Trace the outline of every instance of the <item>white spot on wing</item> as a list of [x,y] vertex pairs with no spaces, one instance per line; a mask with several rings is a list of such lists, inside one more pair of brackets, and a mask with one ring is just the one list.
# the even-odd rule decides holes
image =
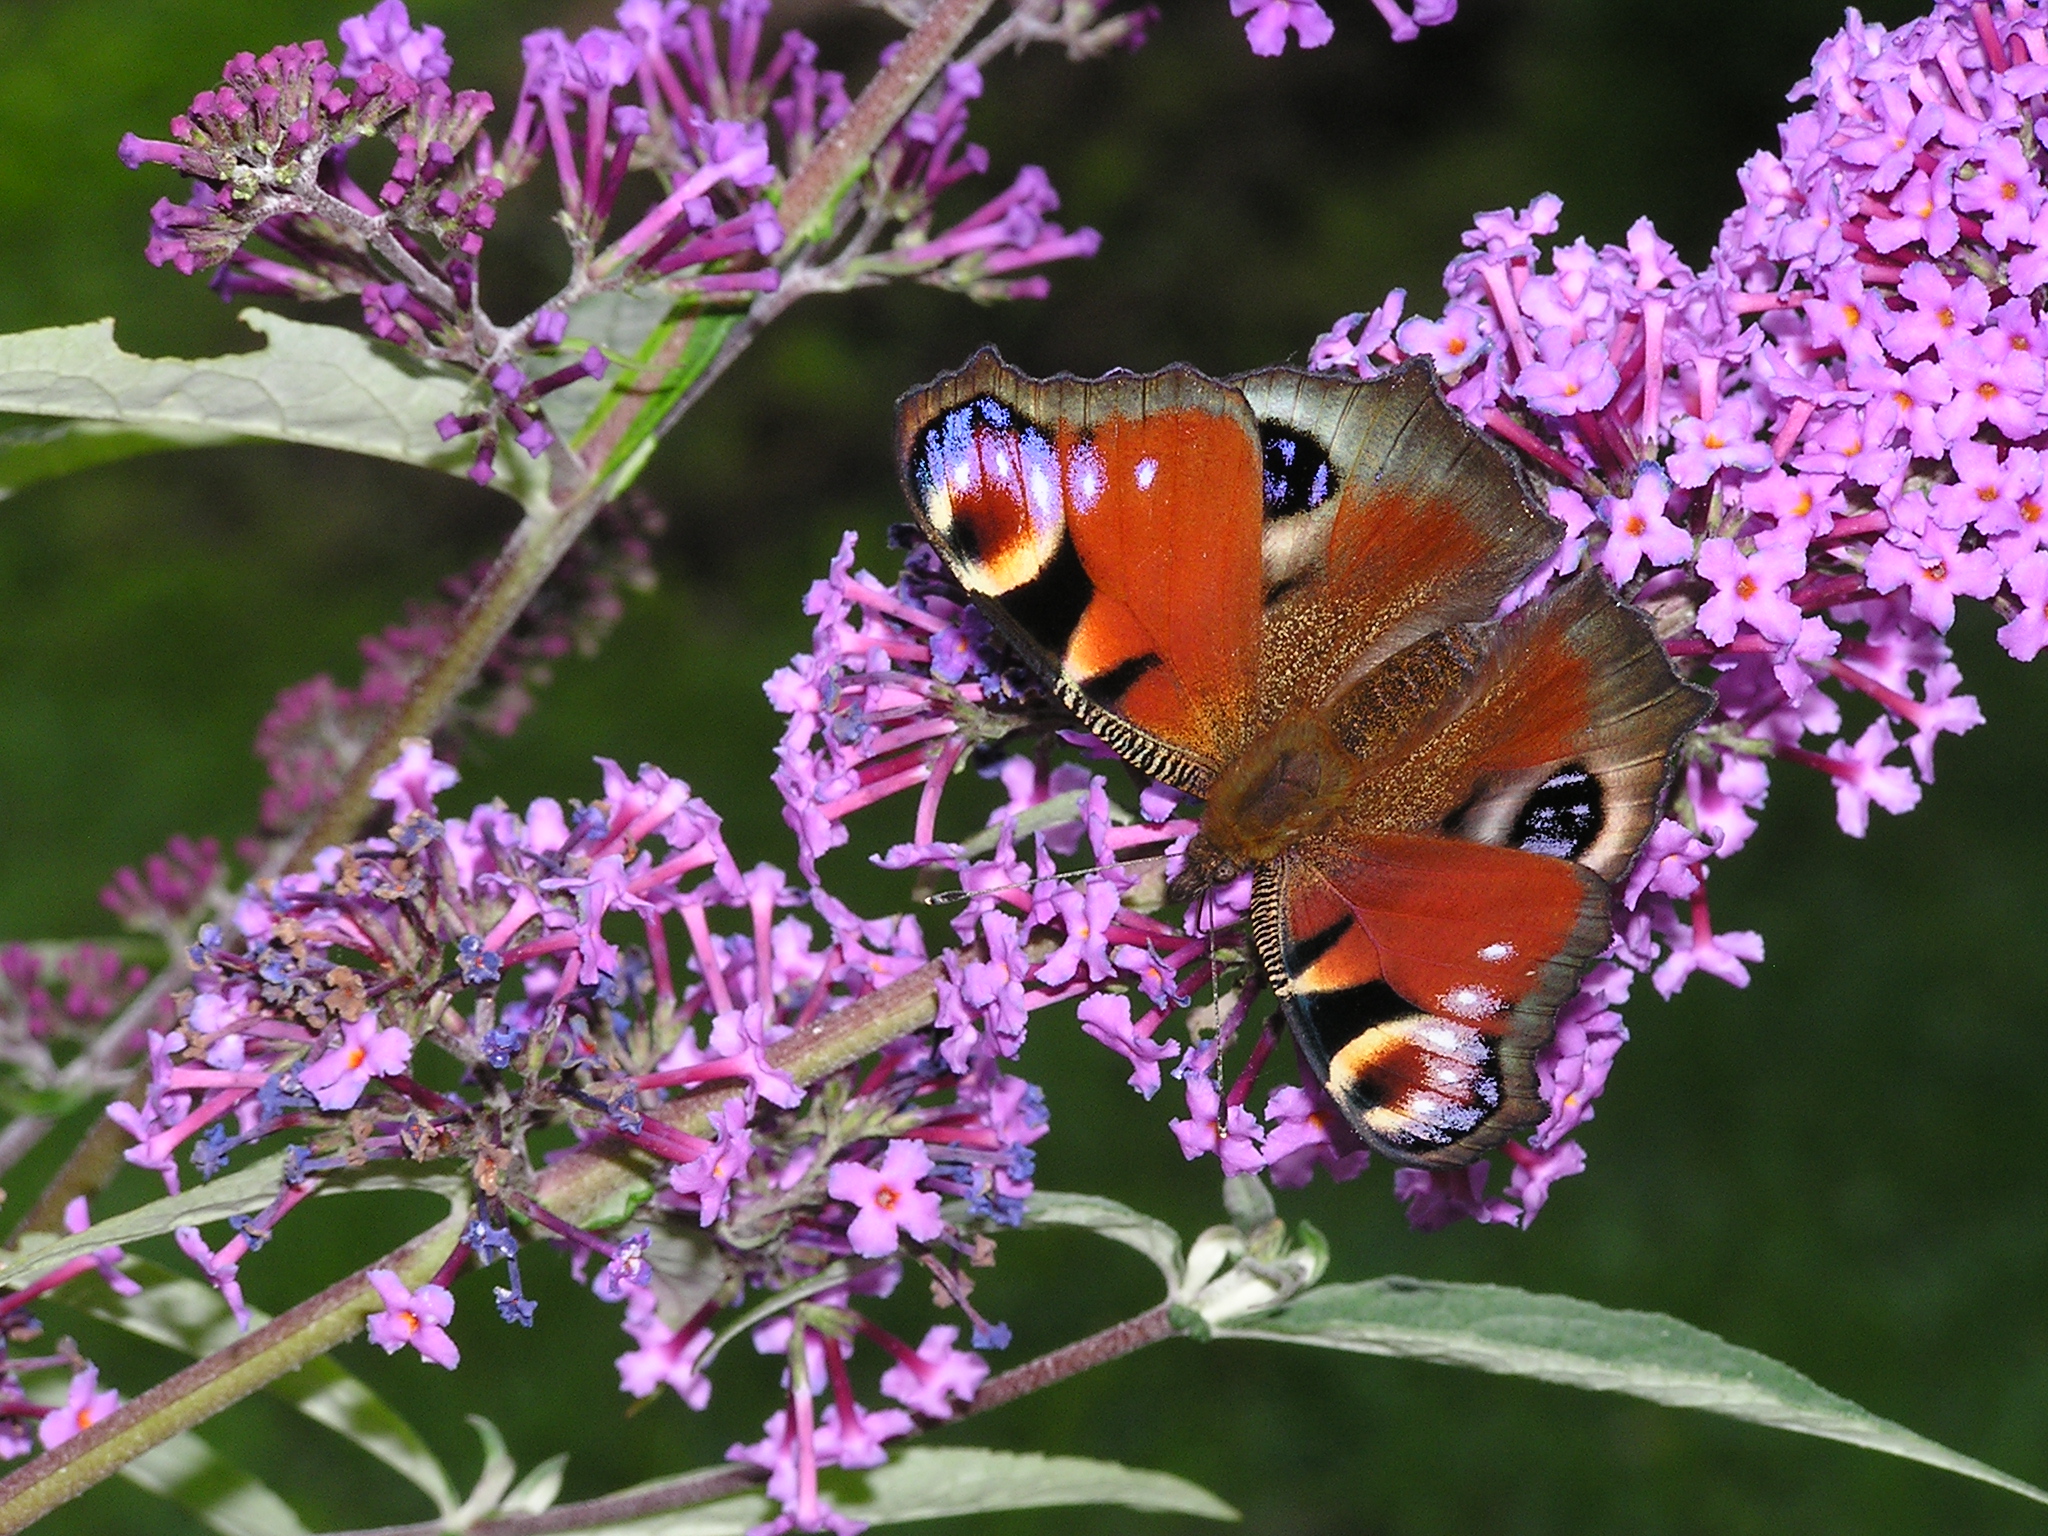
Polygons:
[[1158,459],[1148,456],[1139,460],[1135,468],[1135,480],[1139,491],[1149,491],[1158,473],[1159,465]]
[[1085,515],[1093,509],[1106,488],[1106,469],[1100,454],[1091,443],[1082,442],[1075,447],[1069,459],[1066,477],[1070,516]]
[[1503,998],[1490,988],[1468,984],[1450,989],[1437,1002],[1442,1013],[1456,1019],[1475,1020],[1487,1018],[1500,1011],[1504,1004]]
[[1501,963],[1512,959],[1516,952],[1513,945],[1505,942],[1495,942],[1485,946],[1476,953],[1480,960],[1491,963]]
[[1048,537],[1064,517],[1057,456],[1051,443],[1039,431],[1027,430],[1019,440],[1023,465],[1023,485],[1027,510],[1039,538]]

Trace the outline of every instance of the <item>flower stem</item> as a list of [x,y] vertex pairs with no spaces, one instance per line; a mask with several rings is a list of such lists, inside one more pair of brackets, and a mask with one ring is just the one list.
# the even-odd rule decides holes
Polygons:
[[[544,1512],[480,1521],[468,1527],[468,1536],[552,1536],[556,1533],[610,1528],[749,1491],[766,1481],[767,1472],[753,1465],[740,1464],[701,1470],[658,1486],[557,1506]],[[987,1380],[973,1400],[958,1411],[953,1421],[919,1420],[920,1431],[993,1409],[1176,1334],[1169,1317],[1169,1304],[1161,1305]],[[435,1521],[368,1531],[333,1533],[337,1536],[440,1536],[446,1527]]]
[[988,1411],[1178,1333],[1170,1318],[1171,1304],[1165,1303],[985,1381],[971,1402],[964,1406],[955,1417],[965,1417]]
[[[0,1481],[0,1536],[10,1536],[136,1458],[351,1338],[383,1304],[360,1270],[223,1349],[194,1363]],[[391,1268],[409,1288],[429,1280],[454,1248],[468,1216],[467,1206],[367,1268]]]

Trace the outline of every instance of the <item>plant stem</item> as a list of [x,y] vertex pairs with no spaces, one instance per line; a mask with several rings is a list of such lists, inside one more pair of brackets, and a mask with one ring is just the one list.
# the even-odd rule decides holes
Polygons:
[[[0,1536],[9,1536],[110,1475],[136,1457],[201,1422],[352,1337],[383,1304],[360,1271],[293,1308],[233,1344],[192,1364],[54,1449],[0,1480]],[[468,1212],[466,1207],[369,1267],[392,1268],[409,1288],[429,1281],[454,1248]]]
[[965,1417],[988,1411],[1143,1347],[1175,1335],[1178,1331],[1170,1320],[1171,1304],[1163,1302],[1154,1308],[985,1381],[972,1400],[955,1417]]
[[[767,1472],[750,1464],[705,1469],[656,1486],[555,1507],[540,1513],[480,1521],[468,1528],[468,1536],[553,1536],[558,1533],[615,1526],[746,1492],[766,1481]],[[919,1433],[992,1409],[1177,1334],[1169,1319],[1169,1304],[1161,1305],[987,1380],[971,1402],[959,1409],[952,1420],[919,1419]],[[437,1521],[333,1534],[337,1536],[440,1536],[445,1527]]]

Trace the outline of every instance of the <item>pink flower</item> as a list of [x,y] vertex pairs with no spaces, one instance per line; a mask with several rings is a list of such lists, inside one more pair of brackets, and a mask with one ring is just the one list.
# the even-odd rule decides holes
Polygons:
[[1797,639],[1803,616],[1785,594],[1790,583],[1805,572],[1805,560],[1799,551],[1780,547],[1765,548],[1743,555],[1732,538],[1710,538],[1701,545],[1696,567],[1701,576],[1714,583],[1717,591],[1700,609],[1697,622],[1701,633],[1717,644],[1726,645],[1745,621],[1761,635],[1784,644]]
[[715,1335],[709,1327],[671,1329],[657,1314],[658,1299],[651,1287],[636,1287],[627,1292],[626,1316],[621,1326],[641,1347],[616,1358],[622,1390],[638,1398],[650,1397],[660,1386],[667,1385],[691,1408],[700,1411],[708,1404],[712,1383],[697,1371],[697,1362]]
[[915,1141],[891,1141],[879,1169],[848,1162],[835,1163],[828,1177],[828,1191],[833,1199],[849,1201],[858,1207],[847,1233],[854,1252],[864,1257],[882,1257],[894,1252],[899,1244],[899,1228],[917,1242],[934,1242],[943,1230],[939,1195],[917,1189],[918,1181],[932,1172],[932,1160],[922,1145]]
[[1671,522],[1665,514],[1672,490],[1663,473],[1652,468],[1640,473],[1628,499],[1605,498],[1600,506],[1609,521],[1610,533],[1599,563],[1617,585],[1632,580],[1644,559],[1661,568],[1686,561],[1694,553],[1692,534]]
[[882,1393],[927,1418],[946,1419],[952,1416],[951,1400],[970,1403],[990,1370],[985,1362],[974,1353],[952,1347],[959,1331],[955,1326],[932,1326],[912,1357],[899,1356],[897,1363],[882,1374],[879,1385]]
[[1557,1179],[1577,1175],[1586,1167],[1586,1153],[1576,1142],[1565,1141],[1545,1152],[1532,1151],[1510,1142],[1508,1147],[1513,1164],[1506,1191],[1509,1199],[1519,1202],[1521,1208],[1520,1225],[1526,1228],[1547,1201],[1549,1188]]
[[1265,1162],[1260,1145],[1264,1132],[1257,1119],[1240,1105],[1223,1106],[1218,1089],[1205,1070],[1187,1070],[1185,1089],[1190,1118],[1168,1122],[1185,1158],[1191,1161],[1206,1152],[1216,1152],[1227,1177],[1256,1172]]
[[99,1390],[97,1383],[97,1365],[86,1365],[71,1377],[65,1404],[43,1416],[38,1429],[38,1437],[45,1450],[55,1449],[116,1410],[120,1404],[120,1393],[115,1389]]
[[1321,47],[1335,34],[1333,24],[1316,0],[1231,0],[1231,15],[1252,17],[1244,27],[1252,52],[1264,58],[1284,53],[1288,29],[1292,28],[1300,45],[1305,48]]
[[2003,580],[1995,553],[1985,548],[1962,550],[1957,535],[1931,522],[1909,548],[1888,538],[1873,546],[1865,566],[1865,579],[1873,591],[1887,593],[1903,587],[1909,590],[1912,611],[1944,633],[1953,623],[1957,595],[1987,598],[1998,592]]
[[1406,1204],[1409,1224],[1418,1231],[1435,1231],[1459,1219],[1468,1218],[1481,1223],[1517,1223],[1520,1214],[1511,1202],[1484,1194],[1491,1166],[1483,1160],[1462,1168],[1435,1170],[1403,1168],[1394,1173],[1394,1194]]
[[671,1167],[669,1177],[670,1189],[679,1194],[698,1198],[700,1226],[708,1227],[724,1215],[732,1181],[744,1172],[753,1154],[747,1095],[733,1094],[712,1113],[715,1143],[696,1160]]
[[1875,719],[1853,746],[1838,740],[1830,744],[1825,757],[1835,781],[1838,825],[1845,834],[1860,838],[1867,834],[1870,804],[1875,803],[1895,815],[1911,810],[1921,798],[1921,788],[1908,769],[1883,764],[1898,743],[1887,718]]
[[1765,954],[1762,936],[1752,931],[1713,933],[1708,923],[1704,901],[1693,904],[1693,922],[1670,935],[1671,952],[1652,974],[1652,983],[1660,995],[1668,998],[1676,994],[1695,971],[1703,971],[1739,988],[1749,985],[1748,964],[1761,962]]
[[395,821],[415,812],[433,815],[435,795],[459,782],[459,774],[452,766],[436,759],[430,742],[420,738],[408,738],[402,742],[399,756],[373,778],[369,792],[372,798],[392,802]]
[[1619,386],[1619,375],[1603,344],[1589,340],[1574,344],[1568,330],[1561,326],[1546,328],[1536,339],[1537,361],[1524,368],[1513,387],[1516,394],[1535,409],[1557,416],[1600,410],[1612,400]]
[[373,1009],[343,1027],[343,1042],[301,1068],[300,1081],[323,1110],[336,1111],[350,1109],[357,1103],[372,1078],[404,1072],[410,1063],[414,1043],[404,1029],[394,1026],[379,1029],[377,1011]]
[[1128,1084],[1149,1101],[1161,1087],[1160,1064],[1175,1058],[1182,1049],[1178,1041],[1154,1039],[1152,1033],[1161,1019],[1156,1012],[1148,1015],[1142,1032],[1133,1024],[1130,996],[1123,993],[1097,993],[1081,1001],[1077,1010],[1085,1034],[1118,1053],[1133,1065]]
[[393,1271],[372,1268],[366,1276],[385,1306],[366,1320],[369,1340],[390,1355],[409,1345],[428,1360],[452,1370],[459,1364],[459,1350],[444,1328],[453,1316],[454,1300],[449,1290],[432,1282],[410,1291]]
[[1717,470],[1729,468],[1759,473],[1772,465],[1771,445],[1756,438],[1756,411],[1744,397],[1726,399],[1708,420],[1685,415],[1671,428],[1677,447],[1664,464],[1673,484],[1690,489],[1704,485]]
[[2048,643],[2048,551],[2035,550],[2017,562],[2008,577],[2008,585],[2021,606],[2018,614],[1997,631],[1998,642],[2018,661],[2032,661]]

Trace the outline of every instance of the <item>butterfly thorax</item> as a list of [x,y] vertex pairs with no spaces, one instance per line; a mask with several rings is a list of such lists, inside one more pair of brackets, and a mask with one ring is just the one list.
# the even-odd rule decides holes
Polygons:
[[1273,861],[1293,845],[1324,827],[1350,804],[1364,764],[1345,747],[1328,721],[1319,715],[1296,714],[1267,731],[1222,769],[1210,789],[1199,832],[1190,845],[1176,891],[1192,891],[1221,883],[1244,870]]

